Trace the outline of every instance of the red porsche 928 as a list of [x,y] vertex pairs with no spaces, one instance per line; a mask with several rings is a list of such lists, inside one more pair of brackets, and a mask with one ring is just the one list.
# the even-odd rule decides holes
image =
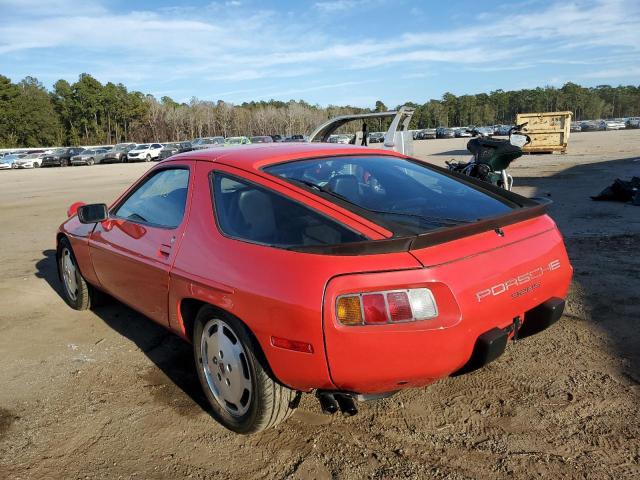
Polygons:
[[530,199],[394,152],[342,145],[297,143],[193,151],[169,158],[151,169],[108,208],[105,204],[73,204],[57,235],[58,267],[67,302],[75,309],[88,309],[96,295],[103,290],[192,343],[197,372],[215,419],[234,432],[249,433],[272,427],[289,417],[303,392],[314,392],[325,412],[357,413],[357,402],[384,397],[406,388],[422,387],[444,377],[473,371],[501,355],[508,341],[540,332],[560,318],[572,273],[561,235],[546,211],[545,200]]

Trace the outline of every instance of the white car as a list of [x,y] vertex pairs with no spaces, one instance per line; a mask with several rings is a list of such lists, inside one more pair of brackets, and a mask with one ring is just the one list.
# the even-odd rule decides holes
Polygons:
[[14,162],[14,168],[24,169],[29,168],[39,168],[41,164],[42,158],[48,154],[44,153],[31,153],[19,159]]
[[613,120],[609,121],[605,121],[601,122],[601,127],[605,130],[618,130],[625,129],[626,127],[625,123],[621,121]]
[[140,161],[138,160],[146,161],[157,160],[164,145],[157,143],[152,144],[142,144],[138,145],[133,149],[128,152],[127,157],[127,161]]

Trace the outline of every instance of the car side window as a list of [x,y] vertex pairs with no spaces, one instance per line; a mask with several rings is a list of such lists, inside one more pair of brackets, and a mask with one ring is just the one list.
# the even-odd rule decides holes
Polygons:
[[299,203],[284,196],[240,178],[221,173],[215,173],[212,178],[215,213],[218,225],[223,234],[240,240],[284,248],[300,246],[331,245],[367,240],[366,238],[334,220]]
[[133,193],[128,196],[124,202],[117,207],[113,214],[117,217],[167,228],[175,228],[179,226],[184,215],[189,181],[189,170],[185,168],[171,168],[157,171],[144,181]]
[[159,144],[153,144],[152,147],[153,148],[155,149],[163,147]]

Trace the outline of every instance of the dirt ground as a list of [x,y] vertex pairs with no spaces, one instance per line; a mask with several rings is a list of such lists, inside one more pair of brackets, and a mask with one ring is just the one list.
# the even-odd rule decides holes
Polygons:
[[[97,478],[321,478],[639,478],[640,470],[640,207],[589,200],[616,177],[640,176],[640,130],[573,134],[569,154],[524,156],[514,165],[515,190],[529,196],[546,196],[554,200],[551,212],[565,236],[575,271],[567,312],[558,324],[539,335],[510,345],[505,355],[484,369],[462,377],[441,380],[427,389],[404,391],[389,399],[360,406],[359,416],[323,416],[315,399],[306,395],[294,417],[276,429],[252,436],[238,436],[225,430],[207,415],[192,364],[190,347],[132,310],[115,302],[92,311],[76,312],[67,307],[59,294],[53,250],[55,230],[72,201],[109,201],[149,167],[149,163],[0,172],[0,478],[24,479]],[[466,159],[465,139],[417,141],[416,155],[441,164],[449,158]]]

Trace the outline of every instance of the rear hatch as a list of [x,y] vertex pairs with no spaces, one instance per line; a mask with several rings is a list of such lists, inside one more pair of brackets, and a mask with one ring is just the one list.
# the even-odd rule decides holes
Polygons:
[[553,221],[545,214],[524,221],[450,241],[445,245],[437,245],[411,249],[410,253],[427,269],[434,274],[432,279],[443,283],[450,287],[460,307],[463,317],[472,318],[475,325],[474,330],[480,333],[496,326],[506,327],[517,317],[523,318],[524,312],[553,297],[565,298],[572,272],[562,238]]

